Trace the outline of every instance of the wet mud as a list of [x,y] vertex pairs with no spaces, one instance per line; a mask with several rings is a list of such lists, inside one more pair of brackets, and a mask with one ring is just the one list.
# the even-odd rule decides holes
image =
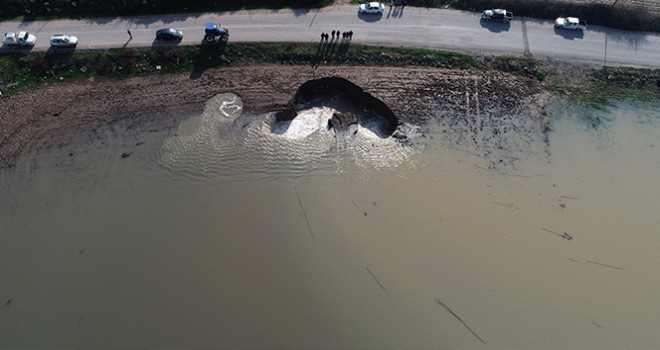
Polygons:
[[58,146],[67,141],[63,135],[87,135],[94,140],[94,130],[119,121],[127,122],[137,131],[162,123],[165,127],[176,123],[181,117],[199,113],[203,110],[205,101],[218,93],[233,92],[242,98],[245,111],[257,113],[291,111],[292,101],[301,100],[311,91],[327,92],[338,88],[352,96],[356,92],[360,103],[369,107],[388,119],[390,126],[404,124],[423,126],[432,121],[444,125],[456,146],[478,141],[496,145],[494,150],[525,146],[507,144],[501,135],[511,132],[538,131],[546,123],[543,111],[547,95],[540,83],[530,78],[494,71],[380,67],[368,70],[363,67],[322,67],[266,65],[262,66],[223,68],[208,70],[198,79],[190,79],[188,74],[155,75],[125,79],[81,80],[49,85],[39,89],[0,99],[0,167],[11,166],[23,152],[38,145]]

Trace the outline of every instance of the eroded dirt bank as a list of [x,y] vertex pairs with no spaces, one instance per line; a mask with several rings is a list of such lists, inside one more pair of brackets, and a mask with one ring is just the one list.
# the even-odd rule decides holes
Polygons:
[[129,119],[137,127],[147,121],[170,123],[177,118],[201,111],[205,100],[221,92],[232,92],[241,96],[246,110],[254,112],[279,111],[285,109],[300,86],[308,80],[334,76],[346,78],[386,104],[396,115],[400,122],[421,125],[432,119],[442,119],[449,124],[459,124],[463,121],[474,121],[464,125],[488,125],[488,120],[504,115],[537,120],[539,125],[545,124],[543,108],[547,95],[540,84],[533,79],[492,71],[466,71],[431,68],[345,67],[323,67],[266,65],[246,67],[222,68],[206,71],[199,79],[191,79],[189,74],[156,75],[118,80],[82,80],[50,85],[38,90],[0,99],[0,166],[9,166],[35,141],[53,139],[71,132],[92,134],[99,125]]

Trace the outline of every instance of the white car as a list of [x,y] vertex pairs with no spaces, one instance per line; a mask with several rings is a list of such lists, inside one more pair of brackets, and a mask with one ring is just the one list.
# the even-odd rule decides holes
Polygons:
[[581,20],[575,17],[568,17],[564,18],[560,17],[555,20],[555,28],[564,29],[576,30],[583,31],[587,29],[587,24],[585,20]]
[[359,7],[359,11],[360,13],[373,14],[382,14],[384,10],[384,6],[382,3],[378,2],[367,2],[369,3],[361,4]]
[[2,44],[9,46],[33,46],[36,42],[36,36],[28,33],[24,31],[17,33],[12,32],[10,33],[5,33],[5,35]]
[[77,45],[78,39],[77,37],[68,35],[60,34],[53,34],[55,35],[51,36],[50,41],[51,47],[74,47]]

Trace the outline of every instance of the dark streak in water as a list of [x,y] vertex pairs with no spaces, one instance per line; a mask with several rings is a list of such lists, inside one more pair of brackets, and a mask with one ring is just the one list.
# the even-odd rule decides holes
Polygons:
[[84,315],[85,314],[81,314],[79,319],[77,325],[80,325],[83,319]]
[[376,282],[386,294],[388,294],[387,290],[385,288],[378,279],[369,268],[370,267],[366,267],[367,271],[369,272]]
[[586,263],[589,263],[598,265],[602,266],[619,270],[623,270],[623,268],[610,265],[602,263],[591,261],[586,261]]
[[508,203],[508,204],[506,203],[495,201],[492,203],[503,206],[510,208],[514,208],[516,206],[512,203]]
[[314,242],[316,242],[316,240],[312,229],[308,219],[302,203],[294,183],[291,182],[292,185],[298,201],[299,205],[301,209],[309,231],[311,236],[312,237]]
[[358,205],[355,201],[352,200],[352,202],[356,208],[358,208],[362,213],[363,211],[363,215],[366,216],[368,215],[366,211],[365,211],[360,207]]
[[601,325],[592,321],[591,323],[594,325],[599,328],[603,328],[605,327]]
[[578,199],[577,197],[565,196],[560,196],[560,198],[565,199],[579,200]]
[[439,305],[443,307],[449,312],[465,326],[470,332],[484,344],[486,344],[484,340],[480,337],[455,313],[446,305],[436,298],[434,298],[434,301]]
[[[494,171],[496,172],[501,175],[508,176],[523,178],[530,178],[541,177],[545,175],[541,173],[532,175],[526,175],[514,174],[506,173],[498,171]],[[491,172],[495,170],[476,165],[473,166],[477,168],[486,171]]]
[[556,235],[567,240],[571,240],[573,239],[572,235],[568,234],[567,232],[563,232],[563,234],[541,227],[541,229],[545,231]]

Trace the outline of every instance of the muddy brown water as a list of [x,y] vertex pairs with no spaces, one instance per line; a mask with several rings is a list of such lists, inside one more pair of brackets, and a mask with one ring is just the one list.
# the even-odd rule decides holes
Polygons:
[[338,348],[632,348],[649,349],[660,343],[660,296],[660,181],[660,118],[657,105],[616,105],[597,111],[557,105],[551,108],[553,132],[523,137],[525,146],[492,153],[479,136],[460,143],[439,123],[422,133],[414,126],[402,125],[413,144],[408,146],[373,133],[370,125],[360,125],[358,134],[343,139],[324,129],[331,112],[317,107],[288,124],[273,123],[270,115],[241,115],[241,101],[229,93],[208,101],[205,113],[185,120],[177,130],[135,135],[117,126],[106,129],[102,139],[24,155],[15,168],[0,171],[0,347],[143,348],[147,347]]

